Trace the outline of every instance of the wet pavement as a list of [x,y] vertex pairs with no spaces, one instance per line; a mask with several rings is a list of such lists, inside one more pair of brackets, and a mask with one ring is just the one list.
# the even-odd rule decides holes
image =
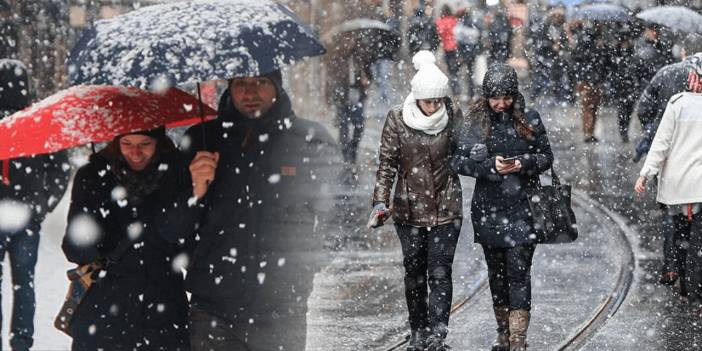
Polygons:
[[[616,289],[627,253],[635,257],[633,281],[620,307],[603,324],[599,323],[575,349],[590,350],[687,350],[702,349],[702,321],[691,314],[671,288],[658,285],[662,255],[662,239],[657,226],[661,219],[653,192],[640,197],[633,193],[633,185],[642,163],[634,164],[631,160],[635,143],[622,143],[617,132],[615,111],[608,107],[602,109],[596,130],[600,143],[587,144],[582,141],[579,111],[576,107],[548,105],[540,100],[533,104],[540,111],[548,129],[556,160],[555,167],[563,181],[573,185],[575,194],[573,203],[580,229],[580,239],[572,245],[540,245],[535,254],[533,270],[533,317],[528,340],[532,350],[557,350],[591,319]],[[368,121],[357,168],[358,182],[339,197],[346,214],[334,245],[334,261],[315,278],[315,290],[309,302],[308,329],[308,350],[383,350],[403,339],[408,331],[407,317],[402,280],[403,273],[400,247],[392,226],[387,225],[376,231],[365,229],[377,162],[376,152],[386,109],[375,106]],[[489,292],[484,289],[452,315],[448,342],[457,350],[487,350],[495,335]],[[472,242],[472,229],[468,218],[464,223],[454,263],[454,304],[459,303],[478,289],[487,276],[481,248]],[[469,178],[462,178],[466,215],[474,181]],[[630,134],[635,141],[640,130],[633,120]],[[598,210],[599,205],[611,211],[611,216]]]

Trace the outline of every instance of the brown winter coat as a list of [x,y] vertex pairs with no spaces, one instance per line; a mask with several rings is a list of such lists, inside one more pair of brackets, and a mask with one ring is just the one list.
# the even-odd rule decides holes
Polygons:
[[373,196],[373,203],[382,202],[388,205],[392,185],[395,184],[392,206],[393,220],[398,224],[426,227],[447,224],[462,218],[462,197],[460,180],[449,165],[449,156],[453,154],[455,147],[454,131],[464,117],[459,109],[452,110],[450,102],[447,98],[447,105],[450,120],[446,128],[435,136],[410,128],[402,121],[402,109],[389,111],[382,133],[379,158],[380,162],[376,177],[376,184]]

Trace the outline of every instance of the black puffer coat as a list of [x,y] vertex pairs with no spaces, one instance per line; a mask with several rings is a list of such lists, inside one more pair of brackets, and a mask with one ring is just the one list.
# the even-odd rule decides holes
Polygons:
[[[452,159],[452,167],[460,174],[475,177],[476,183],[472,200],[471,215],[475,233],[475,242],[490,247],[510,247],[535,243],[532,227],[532,221],[527,200],[526,190],[539,182],[539,175],[550,168],[553,158],[545,128],[537,111],[529,110],[522,112],[533,129],[532,138],[524,139],[517,134],[512,116],[514,109],[504,113],[496,113],[491,110],[485,98],[476,103],[459,132],[459,148],[456,155]],[[518,156],[523,168],[520,172],[503,175],[498,174],[495,168],[495,159],[497,155],[508,157]],[[487,144],[489,156],[485,161],[479,162],[469,159],[470,149],[477,143]],[[476,122],[478,113],[489,116],[489,134],[486,136],[482,125]]]
[[[153,188],[155,181],[158,187],[138,202],[134,203],[127,187],[125,198],[119,195],[119,189],[124,189],[114,173],[115,156],[105,151],[92,156],[89,163],[78,170],[74,182],[68,218],[68,228],[62,247],[68,260],[80,265],[89,263],[110,255],[122,240],[130,240],[134,243],[115,262],[109,265],[104,276],[93,285],[77,310],[71,326],[74,350],[95,350],[100,348],[115,350],[189,350],[187,323],[187,300],[184,287],[182,272],[174,268],[173,259],[182,251],[180,247],[163,240],[154,229],[160,225],[154,222],[155,214],[160,212],[165,198],[169,198],[175,189],[175,171],[186,166],[175,151],[164,155],[144,172],[151,174],[164,172],[148,181],[148,186]],[[96,240],[81,243],[81,226],[84,234],[97,235]],[[97,226],[93,228],[86,224],[86,219]]]
[[[0,169],[4,163],[8,163],[7,179],[0,180],[0,201],[15,201],[26,205],[31,212],[30,220],[26,228],[33,231],[38,230],[46,215],[54,209],[61,199],[66,191],[70,174],[70,168],[66,151],[61,151],[53,154],[32,156],[0,161]],[[28,106],[32,102],[29,87],[29,79],[26,66],[22,62],[15,60],[1,59],[0,64],[0,120],[13,113]]]
[[305,350],[307,299],[311,293],[314,274],[331,258],[323,253],[324,235],[329,233],[327,218],[333,211],[333,184],[337,182],[335,173],[341,165],[337,147],[326,129],[317,123],[296,117],[288,97],[281,88],[275,103],[267,113],[256,119],[249,119],[236,110],[227,91],[221,96],[218,120],[206,122],[203,132],[199,125],[186,132],[185,140],[189,140],[188,159],[196,152],[204,149],[205,141],[208,150],[219,152],[220,157],[215,177],[206,194],[196,206],[188,206],[190,178],[188,174],[181,176],[185,181],[174,204],[166,214],[170,223],[166,235],[174,233],[173,240],[194,235],[197,241],[187,278],[187,287],[192,293],[192,304],[202,310],[230,321],[240,338],[256,349],[276,349],[282,345],[287,350]]

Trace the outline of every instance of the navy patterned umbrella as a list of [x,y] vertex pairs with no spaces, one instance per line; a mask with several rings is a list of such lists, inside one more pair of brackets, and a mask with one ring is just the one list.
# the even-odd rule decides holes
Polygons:
[[97,21],[93,27],[86,30],[72,50],[68,62],[70,84],[104,84],[130,86],[149,89],[237,77],[264,75],[302,58],[324,54],[325,50],[313,31],[284,6],[268,0],[193,0],[149,6],[110,19]]

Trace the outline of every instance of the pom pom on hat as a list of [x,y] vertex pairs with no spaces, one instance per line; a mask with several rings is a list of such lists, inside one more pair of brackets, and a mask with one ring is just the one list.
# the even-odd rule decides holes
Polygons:
[[436,59],[433,53],[423,49],[413,56],[412,61],[414,66],[418,71],[411,81],[411,88],[414,98],[418,100],[422,99],[439,98],[448,96],[449,92],[449,79],[436,65]]
[[416,70],[420,70],[422,66],[427,65],[436,65],[436,59],[434,55],[429,51],[425,50],[421,50],[414,55],[412,59],[413,65]]

